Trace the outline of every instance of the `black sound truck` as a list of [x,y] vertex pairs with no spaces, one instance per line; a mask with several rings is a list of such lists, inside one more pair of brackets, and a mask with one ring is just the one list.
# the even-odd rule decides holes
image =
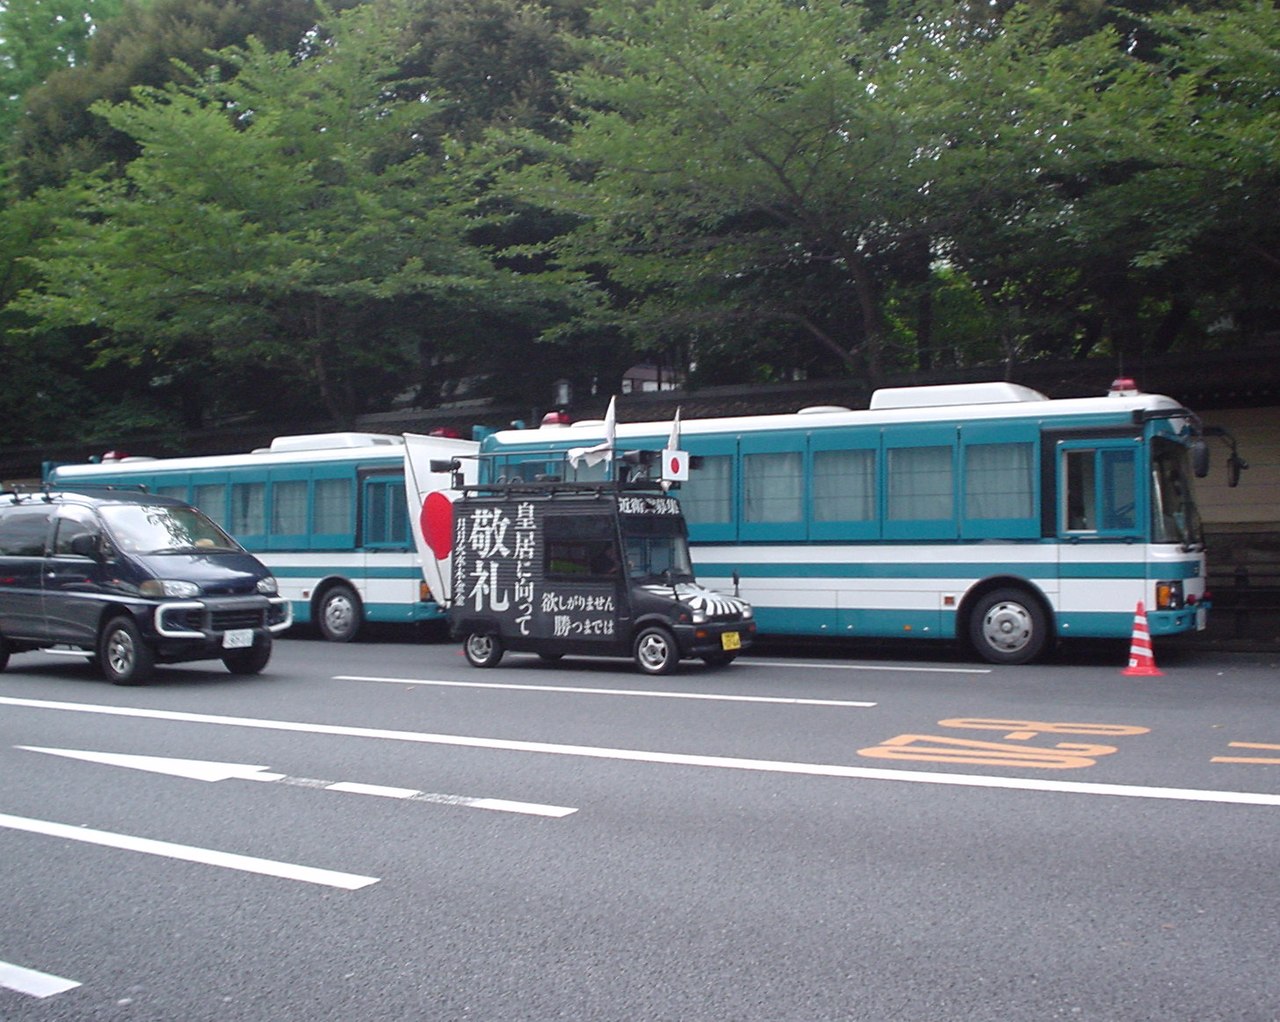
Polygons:
[[752,609],[744,600],[703,588],[694,577],[687,542],[687,528],[678,501],[655,482],[570,483],[555,481],[462,486],[452,503],[450,630],[463,641],[466,658],[476,667],[495,667],[506,650],[532,652],[553,660],[565,655],[630,656],[641,671],[655,676],[673,671],[681,659],[698,658],[713,666],[726,665],[751,644],[756,632]]

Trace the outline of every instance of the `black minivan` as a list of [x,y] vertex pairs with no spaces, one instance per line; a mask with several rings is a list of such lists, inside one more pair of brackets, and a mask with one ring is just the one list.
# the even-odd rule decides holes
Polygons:
[[233,674],[257,674],[270,660],[274,635],[292,625],[291,605],[277,594],[277,583],[267,568],[198,509],[179,500],[127,489],[85,487],[75,492],[0,493],[0,670],[4,669],[11,654],[31,650],[72,653],[92,658],[109,681],[122,685],[145,683],[154,665],[219,658]]

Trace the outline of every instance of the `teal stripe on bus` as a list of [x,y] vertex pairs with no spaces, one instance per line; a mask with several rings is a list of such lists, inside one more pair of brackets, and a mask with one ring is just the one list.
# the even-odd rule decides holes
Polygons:
[[272,573],[277,578],[318,578],[334,576],[355,580],[366,579],[405,579],[422,580],[422,571],[415,565],[393,566],[373,566],[355,571],[351,565],[331,567],[318,565],[286,566],[268,564]]

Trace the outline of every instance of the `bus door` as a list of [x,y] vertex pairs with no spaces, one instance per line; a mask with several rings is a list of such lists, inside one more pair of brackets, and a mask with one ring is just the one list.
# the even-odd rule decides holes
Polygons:
[[1056,501],[1052,509],[1059,554],[1059,613],[1061,630],[1069,637],[1073,618],[1081,625],[1087,617],[1091,634],[1128,635],[1136,605],[1146,594],[1146,549],[1145,544],[1146,498],[1142,484],[1144,452],[1140,435],[1127,430],[1102,432],[1092,436],[1073,433],[1069,439],[1057,438],[1054,463]]

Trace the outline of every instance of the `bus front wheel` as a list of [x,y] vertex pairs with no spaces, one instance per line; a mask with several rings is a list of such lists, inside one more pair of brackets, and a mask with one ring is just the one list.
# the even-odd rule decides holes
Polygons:
[[981,597],[974,606],[969,621],[969,637],[977,653],[988,662],[999,664],[1022,664],[1033,660],[1043,652],[1048,640],[1048,624],[1046,614],[1037,600],[1026,591],[1015,588],[996,589]]

